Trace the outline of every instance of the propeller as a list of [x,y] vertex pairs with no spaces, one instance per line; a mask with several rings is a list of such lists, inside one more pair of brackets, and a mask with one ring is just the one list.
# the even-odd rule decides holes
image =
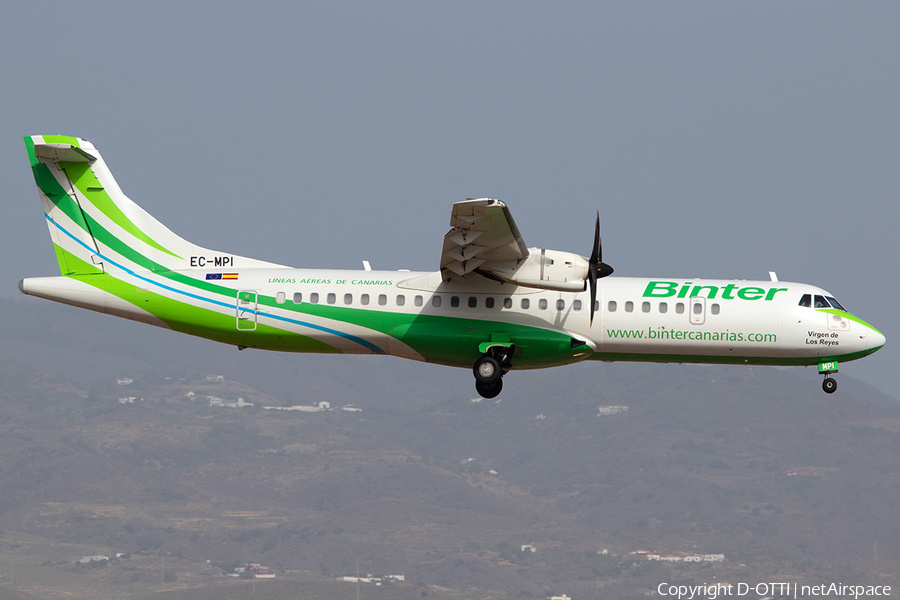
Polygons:
[[590,289],[590,323],[592,324],[595,311],[597,280],[612,274],[615,270],[610,266],[602,262],[602,249],[600,233],[600,219],[598,210],[595,226],[595,233],[592,253],[589,260],[588,281]]

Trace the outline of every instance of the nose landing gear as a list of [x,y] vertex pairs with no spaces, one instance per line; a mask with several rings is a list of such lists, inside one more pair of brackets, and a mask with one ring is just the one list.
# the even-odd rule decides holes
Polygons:
[[510,359],[515,349],[514,345],[506,346],[496,345],[488,348],[484,354],[474,364],[473,371],[476,382],[475,386],[478,394],[482,397],[488,399],[496,397],[502,391],[502,376],[512,367]]

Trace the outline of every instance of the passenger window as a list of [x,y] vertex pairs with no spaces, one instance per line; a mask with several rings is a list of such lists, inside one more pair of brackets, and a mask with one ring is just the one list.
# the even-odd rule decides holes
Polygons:
[[556,309],[559,311],[563,311],[565,308],[565,301],[562,299],[558,299],[556,305]]
[[301,304],[302,302],[302,293],[298,292],[297,292],[293,294],[293,302],[296,304]]
[[335,304],[336,300],[336,295],[333,293],[328,293],[327,296],[327,303],[330,304]]
[[382,306],[386,305],[387,303],[387,296],[384,294],[380,294],[378,297],[378,304]]
[[615,301],[609,301],[608,304],[608,311],[611,312],[616,312],[617,308],[617,302]]
[[625,306],[625,311],[631,313],[629,312],[633,312],[633,310],[634,306],[632,301],[626,301]]
[[539,302],[539,310],[543,310],[547,309],[548,303],[546,299],[540,299]]
[[573,301],[572,308],[574,311],[580,311],[582,308],[582,301],[579,299],[577,299]]
[[477,297],[471,296],[468,299],[468,307],[471,308],[476,308],[477,306]]
[[276,295],[276,302],[279,304],[284,304],[285,302],[286,297],[285,292],[278,292]]
[[801,298],[799,304],[799,306],[804,307],[811,307],[812,298],[812,294],[804,294]]
[[711,314],[716,315],[718,315],[720,311],[720,305],[717,303],[713,303],[710,308],[711,312]]
[[530,300],[527,298],[523,298],[521,301],[521,308],[524,309],[528,309],[530,306]]
[[833,308],[846,312],[846,310],[835,298],[831,297],[826,297],[826,298],[830,303]]
[[362,294],[360,298],[362,306],[363,305],[368,305],[369,303],[369,295],[367,294]]
[[692,310],[695,315],[699,315],[701,314],[703,310],[703,306],[701,302],[694,302]]
[[351,305],[352,303],[352,294],[348,293],[347,293],[345,294],[344,295],[344,300],[343,300],[345,305]]
[[419,307],[423,306],[423,298],[421,295],[417,295],[414,299],[414,306]]
[[459,297],[457,296],[451,296],[451,308],[455,308],[459,307]]
[[814,295],[814,308],[830,308],[830,306],[823,296],[819,295]]
[[594,310],[595,312],[599,312],[600,308],[600,302],[599,300],[595,300],[594,303]]
[[438,295],[434,295],[432,298],[432,306],[436,308],[441,307],[442,302],[442,298]]
[[680,302],[676,304],[676,313],[679,314],[683,314],[685,309],[684,303]]
[[404,306],[405,304],[405,296],[403,295],[398,295],[396,298],[396,302],[397,306]]
[[666,302],[660,302],[659,307],[659,311],[662,315],[663,314],[667,313],[668,308]]
[[507,309],[512,308],[513,304],[512,299],[510,298],[505,298],[503,302],[503,308]]
[[649,313],[651,309],[651,306],[649,302],[643,302],[642,305],[642,312],[647,313]]
[[314,292],[310,294],[310,302],[314,304],[317,304],[319,300],[319,294],[315,292]]
[[485,307],[489,309],[495,308],[494,307],[494,298],[492,297],[486,297],[485,300]]

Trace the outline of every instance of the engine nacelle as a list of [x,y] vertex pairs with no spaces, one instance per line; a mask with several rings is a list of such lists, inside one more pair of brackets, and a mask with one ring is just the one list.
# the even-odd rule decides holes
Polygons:
[[569,292],[579,292],[584,290],[589,268],[589,259],[573,253],[535,248],[529,248],[529,255],[524,259],[517,261],[492,262],[488,271],[503,281],[521,286]]

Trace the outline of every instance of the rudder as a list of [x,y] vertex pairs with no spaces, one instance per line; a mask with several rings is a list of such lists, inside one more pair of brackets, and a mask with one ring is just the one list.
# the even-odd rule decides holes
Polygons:
[[24,138],[32,169],[62,275],[99,273],[103,272],[102,265],[95,264],[98,249],[91,233],[84,213],[64,174],[58,166],[58,160],[62,158],[72,161],[89,161],[92,157],[78,148],[76,139],[59,136],[36,136]]

